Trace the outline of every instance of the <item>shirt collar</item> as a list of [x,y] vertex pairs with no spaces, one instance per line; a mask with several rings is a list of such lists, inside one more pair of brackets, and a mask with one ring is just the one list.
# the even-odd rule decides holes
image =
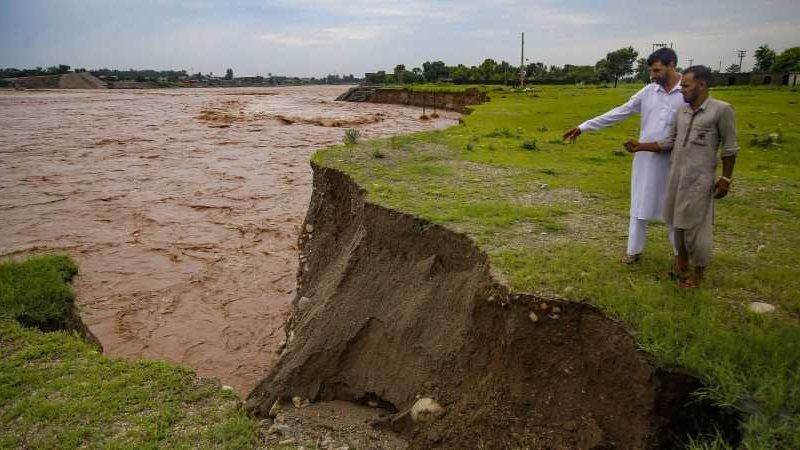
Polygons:
[[666,91],[663,86],[656,83],[658,86],[658,90],[659,90],[668,94],[670,94],[676,91],[676,90],[680,90],[680,83],[682,79],[682,76],[680,76],[677,82],[669,92]]

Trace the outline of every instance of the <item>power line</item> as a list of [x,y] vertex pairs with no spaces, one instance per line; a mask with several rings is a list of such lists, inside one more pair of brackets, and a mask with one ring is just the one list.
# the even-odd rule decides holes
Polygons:
[[658,43],[652,43],[652,52],[655,52],[656,49],[664,48],[668,47],[671,49],[673,48],[673,44],[672,42],[668,43],[666,42],[660,42]]

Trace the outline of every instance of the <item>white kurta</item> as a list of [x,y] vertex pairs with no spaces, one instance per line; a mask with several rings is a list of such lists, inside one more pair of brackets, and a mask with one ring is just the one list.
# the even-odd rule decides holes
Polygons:
[[[665,139],[670,133],[678,108],[684,104],[680,89],[680,81],[670,92],[666,92],[663,87],[655,83],[650,83],[632,96],[628,102],[578,126],[582,132],[591,131],[610,126],[638,112],[641,112],[641,127],[639,142],[655,142]],[[648,220],[661,218],[670,163],[669,153],[637,152],[633,157],[631,183],[631,204],[630,213],[632,217]]]

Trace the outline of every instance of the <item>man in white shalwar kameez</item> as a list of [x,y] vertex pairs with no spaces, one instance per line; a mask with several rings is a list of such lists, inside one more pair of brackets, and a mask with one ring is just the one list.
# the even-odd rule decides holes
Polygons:
[[[663,140],[669,135],[678,109],[684,104],[680,89],[680,75],[676,71],[677,56],[672,49],[662,48],[651,54],[647,61],[652,82],[633,95],[628,102],[597,117],[586,121],[565,133],[564,138],[574,142],[579,135],[586,131],[593,131],[610,126],[636,113],[641,113],[641,127],[639,142],[651,142]],[[670,166],[670,155],[650,152],[639,152],[634,155],[632,166],[631,185],[631,201],[629,231],[627,253],[622,262],[629,264],[639,261],[644,248],[646,239],[646,225],[649,220],[661,220],[667,180]],[[669,226],[669,238],[674,250],[674,230]],[[625,145],[630,152],[629,143]]]

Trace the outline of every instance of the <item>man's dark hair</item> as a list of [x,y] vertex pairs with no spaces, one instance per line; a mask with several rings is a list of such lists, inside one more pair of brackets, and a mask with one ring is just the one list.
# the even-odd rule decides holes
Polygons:
[[712,72],[710,68],[706,66],[700,65],[694,65],[696,66],[691,66],[683,71],[684,75],[691,73],[693,74],[695,80],[706,82],[706,86],[710,87],[712,82]]
[[677,64],[677,56],[674,50],[665,47],[657,50],[650,55],[646,61],[648,66],[650,66],[659,60],[664,66],[669,66],[671,63],[675,65]]

